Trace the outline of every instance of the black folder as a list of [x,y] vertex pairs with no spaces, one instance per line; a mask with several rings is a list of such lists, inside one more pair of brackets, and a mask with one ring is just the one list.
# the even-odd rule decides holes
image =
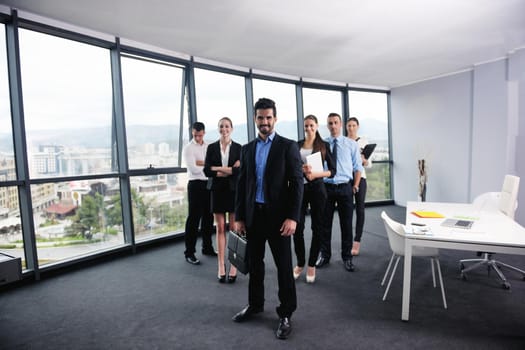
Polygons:
[[362,153],[365,158],[365,159],[369,159],[370,156],[373,152],[376,146],[376,144],[374,143],[372,144],[367,144],[363,149],[361,153]]

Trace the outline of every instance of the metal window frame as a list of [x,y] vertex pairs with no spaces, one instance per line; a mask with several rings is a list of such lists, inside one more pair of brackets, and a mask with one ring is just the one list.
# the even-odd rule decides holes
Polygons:
[[[188,127],[186,131],[191,136],[191,124],[197,120],[197,106],[195,84],[195,68],[204,69],[244,77],[248,136],[249,141],[255,137],[255,126],[253,118],[253,78],[295,85],[297,114],[297,126],[299,138],[304,137],[303,122],[303,88],[309,88],[341,92],[342,117],[346,123],[349,115],[349,91],[360,91],[387,94],[389,161],[377,161],[377,163],[389,163],[390,171],[390,198],[394,194],[393,181],[392,139],[390,90],[386,90],[327,84],[313,81],[305,81],[302,77],[276,76],[263,74],[247,69],[216,65],[203,61],[196,62],[193,56],[187,59],[125,45],[121,45],[118,36],[112,42],[105,38],[98,38],[47,24],[19,18],[17,10],[13,9],[10,15],[1,15],[0,23],[5,23],[13,140],[17,179],[0,182],[0,187],[16,186],[18,189],[27,269],[25,275],[40,279],[41,270],[46,271],[48,267],[39,267],[32,211],[31,185],[67,181],[112,178],[118,177],[120,184],[125,246],[112,248],[107,252],[98,253],[58,263],[48,269],[73,264],[109,254],[130,250],[134,253],[137,247],[145,242],[135,242],[132,214],[130,177],[182,173],[187,170],[181,167],[181,152],[183,145],[184,108],[188,109]],[[113,109],[112,114],[112,159],[114,172],[110,173],[48,178],[30,178],[25,129],[23,95],[21,76],[18,32],[20,28],[27,29],[54,36],[104,48],[109,49],[112,78]],[[121,68],[121,57],[131,57],[157,63],[181,67],[183,71],[180,117],[179,152],[178,167],[135,169],[129,169],[128,163],[124,103]],[[375,201],[369,205],[392,203],[392,198],[384,201]],[[165,236],[157,240],[165,240]]]

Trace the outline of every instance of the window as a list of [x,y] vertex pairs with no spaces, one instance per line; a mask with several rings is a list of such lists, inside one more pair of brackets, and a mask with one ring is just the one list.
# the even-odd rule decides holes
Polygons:
[[112,94],[109,50],[28,30],[20,29],[20,53],[28,159],[31,178],[56,177],[107,173],[111,171],[111,160]]
[[360,121],[359,135],[364,137],[371,143],[377,143],[377,146],[372,155],[373,160],[389,160],[388,118],[387,93],[382,93],[355,91],[349,91],[349,107],[350,117],[355,117]]
[[178,161],[181,112],[181,104],[183,69],[180,67],[165,63],[155,62],[129,57],[122,57],[122,74],[129,168],[131,169],[153,167],[173,167],[180,166]]
[[319,133],[324,139],[330,135],[327,126],[327,117],[329,113],[336,113],[343,117],[342,112],[342,97],[341,92],[337,91],[308,88],[303,88],[303,106],[304,116],[312,114],[316,116],[319,122]]
[[141,241],[156,238],[163,235],[184,231],[184,227],[187,214],[187,204],[186,191],[187,177],[185,173],[183,174],[165,174],[157,175],[132,177],[131,182],[132,206],[135,237],[137,241]]
[[[259,79],[253,79],[253,88],[254,104],[259,98],[266,97],[275,101],[277,109],[277,123],[275,127],[276,132],[285,137],[296,140],[298,139],[297,114],[295,85],[290,84]],[[257,130],[254,131],[257,135]]]
[[5,253],[12,256],[19,257],[25,262],[25,258],[20,216],[18,189],[16,186],[8,186],[5,182],[17,180],[14,156],[10,101],[8,72],[7,67],[7,59],[5,29],[4,25],[0,23],[0,126],[1,124],[0,133],[0,252]]
[[[18,189],[14,186],[0,186],[0,253],[4,253],[13,256],[21,258],[24,265],[25,261],[24,246],[19,212]],[[0,166],[0,171],[2,171],[2,166]]]
[[359,121],[360,125],[359,130],[359,136],[363,137],[370,143],[376,143],[377,145],[371,157],[373,164],[371,168],[366,169],[367,181],[367,201],[374,201],[391,199],[389,149],[388,122],[388,110],[387,93],[377,92],[353,91],[349,91],[349,107],[350,117],[356,117]]
[[[0,24],[0,125],[2,126],[0,130],[0,169],[2,168],[2,164],[4,163],[3,168],[7,166],[6,162],[12,162],[14,158],[11,117],[10,100],[8,80],[7,59],[5,35],[5,28],[3,24]],[[13,167],[12,171],[0,170],[0,181],[12,180],[16,180],[16,174]]]
[[120,188],[118,178],[85,180],[52,183],[36,184],[31,186],[35,232],[39,262],[40,266],[114,247],[123,244],[122,215],[120,199]]
[[123,244],[122,215],[120,201],[120,187],[118,178],[99,178],[93,177],[88,180],[77,180],[78,175],[100,175],[112,173],[112,156],[111,152],[112,132],[112,95],[110,57],[107,49],[25,29],[19,29],[20,53],[28,163],[30,179],[62,177],[69,181],[37,183],[31,185],[34,227],[39,265],[49,264],[113,247]]
[[203,122],[206,127],[206,132],[205,139],[208,143],[219,139],[218,126],[218,121],[223,117],[229,117],[233,123],[233,128],[232,139],[240,144],[244,144],[248,141],[246,112],[245,81],[244,77],[201,69],[195,69],[196,102],[197,110],[197,120]]
[[[37,263],[29,268],[53,265],[121,247],[134,242],[144,242],[183,231],[187,213],[187,173],[183,173],[181,149],[189,140],[190,118],[204,122],[206,126],[206,140],[211,143],[219,138],[217,123],[220,118],[229,117],[234,123],[233,139],[242,145],[248,142],[247,124],[251,124],[252,115],[247,115],[245,73],[226,73],[220,67],[194,68],[195,96],[189,96],[191,90],[187,84],[186,63],[176,64],[149,54],[142,57],[124,47],[121,57],[122,86],[125,130],[120,130],[121,124],[113,122],[115,110],[113,91],[112,69],[110,51],[104,43],[97,47],[97,37],[86,41],[84,36],[43,26],[31,21],[30,29],[18,28],[22,87],[25,135],[13,128],[7,64],[6,38],[17,39],[0,23],[0,159],[0,251],[18,257],[33,256],[32,244],[24,244],[24,239],[33,238],[32,233],[21,229],[22,220],[34,222]],[[295,140],[302,134],[302,118],[310,113],[316,115],[320,123],[320,132],[323,137],[330,135],[326,126],[327,115],[332,112],[343,114],[342,87],[306,83],[302,90],[304,115],[297,116],[296,84],[263,79],[253,79],[253,98],[267,97],[277,101],[277,133]],[[349,91],[349,115],[358,117],[362,125],[361,133],[378,146],[373,156],[374,166],[368,171],[368,200],[391,199],[387,93]],[[14,145],[26,142],[27,154],[15,154],[29,164],[29,173],[17,178]],[[127,144],[127,150],[118,149],[120,156],[127,156],[128,169],[117,169],[114,146]],[[131,193],[131,203],[121,203],[121,192]],[[190,116],[188,102],[195,101],[197,115]],[[20,205],[20,199],[32,202],[32,209]],[[128,223],[134,232],[123,232]],[[129,208],[131,212],[123,212],[122,207]],[[116,139],[126,134],[126,140]],[[25,24],[25,18],[16,23]]]

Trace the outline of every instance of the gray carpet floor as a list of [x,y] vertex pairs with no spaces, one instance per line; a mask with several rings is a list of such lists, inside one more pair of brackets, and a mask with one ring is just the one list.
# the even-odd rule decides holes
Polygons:
[[[316,284],[305,284],[304,275],[297,281],[298,308],[292,319],[294,330],[287,341],[275,339],[274,333],[278,320],[275,311],[277,304],[276,271],[268,248],[266,260],[266,311],[247,323],[236,324],[230,318],[247,303],[248,277],[241,275],[233,285],[216,283],[216,258],[198,256],[203,263],[199,266],[188,265],[184,260],[184,243],[179,240],[140,250],[136,254],[120,256],[108,261],[96,262],[33,282],[0,289],[0,349],[278,349],[525,349],[525,283],[518,274],[506,273],[512,285],[511,291],[502,289],[494,276],[488,277],[486,271],[471,272],[468,282],[459,278],[458,259],[474,256],[474,252],[442,250],[440,258],[449,308],[443,307],[439,288],[433,289],[429,261],[425,259],[414,259],[410,322],[401,322],[402,263],[399,267],[387,300],[381,301],[384,289],[379,286],[391,254],[380,213],[384,209],[395,219],[404,221],[405,209],[397,206],[368,207],[361,253],[354,261],[358,270],[352,274],[344,270],[339,254],[340,248],[339,230],[334,230],[332,261],[328,268],[318,269]],[[525,267],[525,259],[519,256],[499,255],[506,262]]]

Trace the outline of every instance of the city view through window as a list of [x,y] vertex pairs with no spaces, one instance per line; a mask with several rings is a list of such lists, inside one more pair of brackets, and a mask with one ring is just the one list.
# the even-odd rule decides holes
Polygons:
[[[120,115],[115,104],[110,49],[21,28],[19,30],[21,84],[23,97],[23,108],[26,154],[16,155],[28,163],[28,174],[24,180],[17,175],[14,140],[20,136],[13,129],[8,78],[5,26],[1,25],[0,30],[0,213],[0,252],[21,258],[25,264],[28,246],[24,239],[19,189],[28,181],[32,210],[29,214],[33,224],[39,267],[138,242],[183,232],[187,211],[186,187],[187,179],[180,153],[183,145],[189,142],[190,111],[187,81],[188,66],[124,54],[120,56],[123,130],[117,121]],[[206,142],[213,142],[218,138],[217,121],[227,115],[234,121],[233,139],[242,144],[248,142],[248,127],[253,116],[246,116],[245,76],[195,68],[195,119],[206,123]],[[367,201],[390,200],[390,171],[387,94],[383,92],[348,91],[348,110],[361,121],[361,135],[378,145],[372,157],[374,164],[367,172],[369,191]],[[296,141],[302,134],[302,117],[297,117],[296,84],[252,78],[254,102],[260,97],[268,97],[277,101],[278,115],[277,132]],[[302,91],[303,113],[317,115],[322,136],[327,137],[326,116],[331,112],[342,114],[343,91],[304,87]],[[126,162],[118,162],[123,154]]]

